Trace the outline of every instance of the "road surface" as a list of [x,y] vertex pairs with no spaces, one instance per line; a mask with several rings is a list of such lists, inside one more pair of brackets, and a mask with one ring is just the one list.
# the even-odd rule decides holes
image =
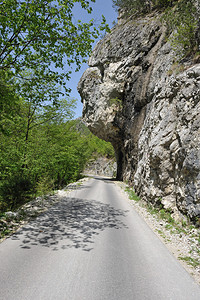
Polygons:
[[200,289],[190,276],[168,251],[167,249],[130,205],[113,181],[97,177],[86,182],[75,190],[46,212],[20,230],[10,238],[0,244],[0,300],[115,300],[200,300]]

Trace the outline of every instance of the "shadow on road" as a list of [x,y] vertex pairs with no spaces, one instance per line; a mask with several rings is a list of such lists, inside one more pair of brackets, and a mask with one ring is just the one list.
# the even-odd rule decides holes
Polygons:
[[12,239],[16,239],[21,241],[21,247],[24,249],[29,249],[34,246],[40,245],[51,248],[53,250],[76,248],[80,248],[85,251],[89,251],[93,249],[94,237],[109,228],[117,230],[115,229],[127,228],[122,218],[126,217],[128,211],[117,209],[108,204],[93,200],[85,200],[74,198],[65,198],[48,211],[40,216],[29,224],[13,235]]
[[81,185],[73,184],[73,183],[66,186],[66,190],[79,190],[92,188],[90,186],[83,184],[85,185],[79,184]]
[[114,180],[115,181],[117,180],[114,178],[100,177],[95,177],[94,175],[94,179],[96,180],[103,181],[105,182],[114,184]]

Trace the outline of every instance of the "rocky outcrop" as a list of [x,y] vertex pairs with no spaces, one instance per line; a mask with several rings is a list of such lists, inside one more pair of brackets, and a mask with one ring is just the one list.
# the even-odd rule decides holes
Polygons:
[[89,60],[89,66],[79,82],[78,89],[83,101],[83,114],[84,120],[91,131],[99,137],[112,143],[115,149],[118,167],[117,176],[119,180],[127,180],[132,183],[137,193],[146,200],[159,204],[173,211],[178,218],[180,211],[193,219],[200,217],[200,65],[185,64],[181,66],[175,63],[175,56],[166,37],[166,29],[160,22],[158,17],[152,14],[142,19],[130,19],[115,26],[111,32],[97,44]]
[[90,159],[86,165],[84,170],[84,174],[91,175],[97,175],[109,177],[113,177],[112,178],[116,176],[116,172],[117,166],[115,159],[109,159],[105,157],[100,157],[96,158]]

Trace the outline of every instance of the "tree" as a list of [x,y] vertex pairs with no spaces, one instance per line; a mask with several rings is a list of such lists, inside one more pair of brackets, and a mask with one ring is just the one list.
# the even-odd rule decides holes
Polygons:
[[167,25],[170,33],[173,32],[173,34],[171,37],[171,42],[173,47],[177,53],[177,55],[181,58],[186,55],[199,50],[199,40],[198,33],[200,28],[199,21],[199,0],[195,0],[189,1],[185,0],[181,0],[176,3],[173,8],[168,9],[165,11],[164,18]]
[[13,80],[9,73],[1,70],[0,73],[0,133],[1,131],[5,133],[6,133],[6,129],[5,122],[6,119],[11,119],[17,112],[19,108],[18,101],[19,101],[19,97],[17,96],[15,87],[13,83]]
[[123,10],[124,10],[126,16],[127,14],[130,15],[136,13],[146,13],[150,11],[154,8],[165,8],[173,5],[173,1],[174,2],[178,1],[176,0],[135,0],[113,0],[113,2],[114,6]]
[[148,1],[144,0],[113,0],[113,2],[114,6],[118,8],[123,10],[125,13],[125,15],[130,15],[135,13],[136,12],[145,12],[147,11]]
[[91,154],[91,149],[88,149],[88,141],[75,130],[69,120],[72,116],[75,103],[74,99],[70,99],[66,96],[70,90],[66,85],[71,73],[70,67],[75,63],[78,69],[90,52],[92,43],[104,29],[108,30],[104,16],[100,27],[96,28],[92,19],[88,24],[80,21],[75,23],[73,17],[73,7],[78,4],[89,13],[91,12],[90,3],[96,0],[76,0],[2,0],[0,4],[0,210],[14,208],[35,196],[38,190],[50,188],[62,186],[79,177],[86,161]]
[[[21,112],[21,116],[16,118],[14,123],[6,123],[10,130],[10,134],[6,136],[0,133],[0,211],[7,209],[14,208],[39,194],[50,191],[48,189],[60,188],[71,182],[80,178],[80,174],[83,170],[86,162],[95,151],[95,156],[101,155],[114,156],[114,152],[112,146],[104,141],[100,140],[89,132],[84,128],[80,132],[76,127],[80,128],[77,120],[67,121],[65,116],[58,119],[53,117],[47,121],[47,114],[44,118],[45,122],[38,122],[36,111],[35,116],[32,120],[31,127],[29,131],[28,140],[25,139],[26,135],[27,115],[28,109],[27,104],[22,101]],[[50,109],[48,116],[55,115]],[[40,115],[40,121],[42,120],[42,115]]]
[[200,47],[199,42],[200,44],[200,29],[199,12],[200,0],[192,0],[190,1],[184,0],[123,0],[113,0],[114,6],[123,10],[124,12],[124,17],[134,14],[137,15],[142,13],[143,14],[149,12],[149,10],[158,9],[162,11],[162,17],[165,21],[168,28],[169,34],[173,33],[171,40],[173,48],[176,50],[177,54],[181,57],[189,53],[199,51]]
[[[80,4],[84,10],[91,14],[90,1],[83,0],[2,0],[0,4],[0,70],[10,70],[15,77],[27,79],[36,86],[36,81],[39,85],[42,82],[55,82],[65,88],[65,93],[70,91],[66,84],[71,72],[68,66],[71,66],[74,62],[79,70],[82,60],[86,59],[91,50],[91,44],[98,36],[100,30],[108,29],[104,17],[101,26],[95,28],[93,19],[89,23],[84,23],[79,20],[76,24],[73,19],[73,9],[75,4]],[[25,74],[30,71],[35,76],[26,78]],[[64,92],[60,89],[59,93]],[[96,0],[91,0],[92,3]]]

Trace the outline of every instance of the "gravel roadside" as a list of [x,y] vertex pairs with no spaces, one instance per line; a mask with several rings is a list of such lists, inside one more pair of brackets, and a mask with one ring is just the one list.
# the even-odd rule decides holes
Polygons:
[[90,179],[86,177],[76,182],[67,185],[64,189],[55,191],[52,195],[48,195],[41,197],[39,197],[25,204],[17,210],[13,212],[11,211],[5,212],[1,218],[0,216],[0,243],[15,232],[21,227],[28,223],[31,220],[35,218],[40,214],[48,210],[50,207],[58,202],[65,196],[72,191],[79,188],[83,183]]
[[[122,193],[128,198],[131,205],[139,213],[154,232],[180,262],[187,271],[192,275],[196,282],[200,283],[200,230],[191,225],[183,226],[170,222],[162,217],[153,210],[150,210],[146,203],[141,200],[139,201],[130,200],[128,190],[127,192],[128,185],[122,182],[115,181],[116,185],[120,188]],[[6,212],[0,219],[0,242],[1,242],[13,233],[32,219],[36,217],[61,200],[63,196],[65,196],[72,191],[79,188],[83,183],[90,179],[86,177],[76,182],[69,185],[64,188],[65,189],[56,191],[53,195],[49,195],[44,197],[40,197],[24,205],[15,212]]]
[[196,228],[192,225],[187,225],[183,226],[174,222],[170,222],[163,218],[161,218],[160,214],[155,212],[153,209],[149,209],[148,204],[141,200],[138,201],[130,200],[128,190],[128,185],[122,182],[115,182],[120,187],[122,192],[128,197],[130,203],[138,213],[140,215],[141,215],[146,222],[154,232],[166,246],[169,250],[190,274],[195,280],[200,285],[200,229]]

